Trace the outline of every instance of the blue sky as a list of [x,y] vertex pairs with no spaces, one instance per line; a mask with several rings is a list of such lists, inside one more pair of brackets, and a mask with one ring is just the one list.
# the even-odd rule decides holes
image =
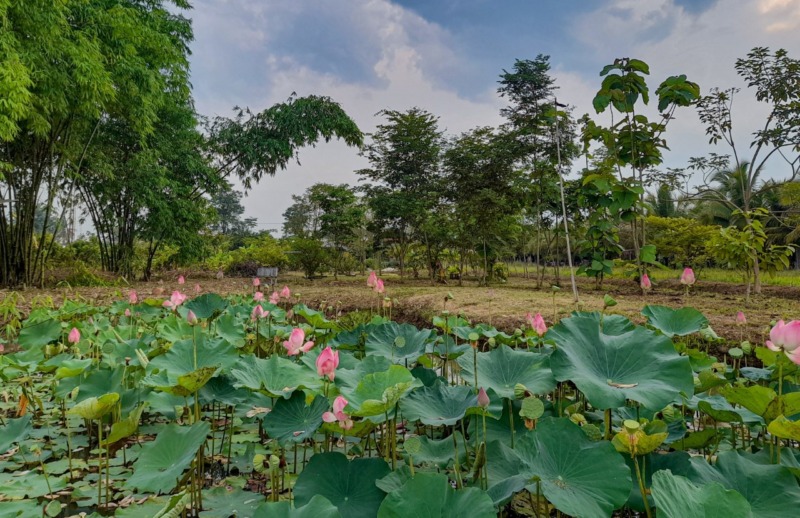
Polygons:
[[[743,86],[734,114],[744,142],[761,112],[734,72],[733,63],[754,46],[784,47],[794,57],[800,57],[800,0],[195,0],[192,12],[196,40],[192,46],[192,79],[198,110],[205,115],[227,115],[235,104],[258,110],[286,99],[291,93],[328,95],[338,101],[366,133],[381,121],[373,115],[383,108],[403,110],[417,105],[440,116],[441,127],[454,134],[475,126],[499,124],[502,101],[496,94],[498,75],[516,60],[549,54],[561,100],[576,106],[576,114],[592,113],[591,100],[600,83],[599,70],[616,57],[637,57],[651,64],[652,88],[669,75],[685,73],[707,92],[710,87]],[[366,165],[356,151],[336,142],[301,151],[299,163],[256,186],[244,201],[248,215],[258,218],[261,228],[278,228],[291,197],[316,182],[357,183],[353,171]],[[667,166],[684,166],[688,157],[722,150],[709,148],[696,116],[691,110],[680,113],[666,134],[672,151],[667,155]]]

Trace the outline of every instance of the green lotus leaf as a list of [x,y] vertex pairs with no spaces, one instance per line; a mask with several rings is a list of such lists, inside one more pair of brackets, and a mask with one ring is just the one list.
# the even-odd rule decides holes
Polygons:
[[228,302],[218,295],[214,293],[207,293],[199,296],[186,303],[183,307],[192,311],[198,319],[206,319],[211,317],[216,314],[221,314],[228,306]]
[[41,516],[42,510],[37,501],[31,500],[21,500],[19,501],[8,501],[0,502],[0,516],[11,518],[25,518],[33,516]]
[[639,326],[618,335],[608,335],[600,328],[595,320],[578,314],[562,321],[550,329],[547,336],[556,342],[557,347],[550,358],[550,365],[557,381],[572,381],[595,408],[604,409],[622,407],[628,399],[636,401],[649,408],[663,408],[682,392],[688,394],[693,392],[693,378],[688,358],[679,356],[669,338]]
[[674,336],[685,336],[695,333],[708,326],[708,319],[695,309],[690,307],[681,308],[676,310],[665,306],[655,305],[647,305],[641,312],[647,319],[649,324],[660,331],[665,335],[670,338]]
[[712,516],[717,516],[729,518],[751,518],[752,514],[750,505],[741,494],[733,490],[726,490],[722,484],[712,482],[698,487],[684,477],[673,475],[669,469],[654,473],[651,493],[656,505],[659,517],[672,518],[704,518]]
[[[545,355],[522,350],[514,350],[504,345],[486,353],[477,353],[478,375],[478,386],[487,389],[492,388],[500,397],[514,399],[515,395],[514,388],[516,384],[522,384],[533,394],[544,394],[552,391],[556,387],[556,382],[551,371],[549,357]],[[474,374],[475,370],[473,353],[460,356],[457,361],[462,370],[461,376],[469,383],[474,385]]]
[[99,419],[107,414],[115,408],[120,398],[119,393],[114,392],[98,397],[92,397],[85,399],[78,403],[67,412],[89,420],[95,420]]
[[138,429],[140,419],[146,405],[144,402],[135,409],[130,415],[125,418],[113,423],[109,434],[103,438],[102,446],[113,444],[118,441],[129,437],[135,433]]
[[[690,455],[685,452],[681,452],[661,453],[656,452],[639,457],[638,462],[639,469],[644,472],[644,483],[646,488],[650,488],[652,484],[652,478],[654,474],[663,470],[669,470],[676,475],[686,476],[691,471]],[[632,482],[628,499],[626,506],[640,512],[645,512],[641,493],[635,471],[636,466],[630,456],[626,456],[625,461],[631,471]],[[654,506],[652,496],[648,497],[651,507]]]
[[218,317],[214,322],[214,329],[217,335],[235,348],[240,348],[244,346],[245,342],[246,331],[241,319],[230,313],[226,313]]
[[329,452],[314,455],[299,476],[294,487],[295,506],[299,508],[309,504],[315,495],[320,495],[335,505],[343,517],[354,518],[374,518],[386,495],[374,482],[390,473],[390,468],[382,458],[364,458],[348,461],[346,456],[338,452]]
[[352,358],[352,355],[346,355],[340,351],[340,365],[336,372],[335,384],[343,391],[351,391],[355,389],[364,377],[365,375],[385,371],[393,364],[388,358],[380,356],[367,356],[361,361],[355,361],[353,365],[349,366],[345,365],[345,358]]
[[31,414],[27,414],[22,417],[14,419],[6,419],[4,425],[0,427],[0,454],[4,454],[15,443],[21,443],[26,440],[31,430],[30,422],[32,417]]
[[299,316],[305,319],[307,323],[316,329],[334,329],[338,327],[336,322],[326,319],[323,313],[313,310],[302,304],[299,304],[294,307],[294,313]]
[[468,488],[460,490],[456,490],[451,487],[446,475],[434,473],[418,473],[400,488],[387,496],[378,510],[377,518],[404,518],[425,516],[447,518],[460,518],[468,516],[472,518],[493,518],[497,516],[492,500],[486,493],[477,488]]
[[162,371],[155,375],[148,376],[142,380],[142,384],[152,387],[163,392],[182,397],[187,397],[195,393],[214,377],[218,370],[216,367],[203,367],[186,374],[175,377],[169,376],[166,371]]
[[539,421],[535,431],[518,435],[517,444],[513,450],[497,442],[487,454],[490,483],[493,487],[506,482],[513,477],[517,487],[523,480],[528,491],[536,491],[535,477],[539,477],[542,494],[559,510],[571,516],[608,516],[627,501],[632,480],[630,471],[622,458],[608,441],[592,442],[579,427],[566,418],[544,418]]
[[206,367],[211,367],[225,371],[237,362],[238,358],[236,351],[230,344],[220,338],[211,338],[199,331],[194,339],[176,341],[165,354],[153,358],[148,366],[147,371],[151,372],[156,369],[167,372],[174,385],[178,377],[184,375],[195,372],[199,369]]
[[[454,460],[454,440],[452,435],[439,440],[430,439],[426,436],[414,436],[413,438],[417,439],[419,450],[411,454],[413,461],[416,465],[426,464],[434,466],[444,470]],[[459,462],[464,463],[467,458],[467,453],[464,448],[464,440],[461,432],[455,432],[455,442],[459,445],[458,449],[459,455]],[[406,447],[405,456],[407,458],[410,453]],[[407,438],[406,443],[412,438]]]
[[356,409],[352,414],[365,417],[382,415],[393,410],[395,406],[407,392],[416,387],[422,386],[421,382],[411,374],[409,370],[399,365],[391,365],[388,370],[365,375],[361,381],[353,391],[347,395],[348,402]]
[[413,421],[420,420],[423,424],[436,426],[443,425],[449,426],[453,425],[463,418],[468,408],[477,406],[477,397],[469,387],[461,385],[451,386],[439,382],[430,387],[423,387],[415,389],[400,401],[400,408],[404,417]]
[[797,510],[800,506],[800,487],[792,474],[786,467],[777,465],[764,465],[750,459],[749,456],[736,451],[727,451],[718,454],[715,466],[709,465],[703,457],[691,458],[692,471],[686,475],[695,484],[705,484],[715,482],[722,484],[725,488],[737,491],[749,502],[754,517],[792,518],[797,515]]
[[[66,488],[68,484],[68,477],[64,476],[60,477],[51,476],[45,477],[43,474],[31,472],[19,473],[12,473],[0,472],[0,494],[5,498],[14,500],[26,498],[34,499],[60,491]],[[0,516],[7,516],[4,514],[0,514]],[[37,516],[36,514],[26,516]]]
[[265,502],[258,507],[253,515],[253,518],[341,518],[342,516],[337,507],[324,497],[319,495],[314,495],[308,503],[300,507],[293,507],[287,502]]
[[575,311],[571,313],[571,317],[577,317],[591,319],[600,327],[602,321],[602,329],[605,334],[615,336],[624,334],[635,329],[636,325],[627,318],[621,315],[617,315],[613,314],[609,315],[597,311],[591,312],[581,312]]
[[191,339],[194,333],[194,328],[185,319],[176,313],[172,312],[157,325],[157,330],[158,336],[169,342],[175,342],[186,339]]
[[73,359],[62,361],[55,372],[55,379],[60,379],[77,376],[81,374],[93,363],[91,358],[86,359]]
[[785,416],[779,416],[769,424],[767,429],[769,433],[776,437],[783,439],[787,439],[795,441],[800,441],[800,422],[788,420]]
[[258,516],[258,507],[265,502],[265,497],[261,494],[250,491],[245,491],[241,489],[223,486],[203,491],[202,499],[204,511],[200,513],[200,518],[228,518],[232,516],[239,517],[253,517]]
[[388,358],[394,363],[403,364],[415,361],[426,352],[426,348],[431,336],[431,330],[418,330],[415,326],[408,324],[399,324],[395,322],[389,322],[371,328],[366,340],[365,348],[368,355],[376,355]]
[[273,354],[269,359],[262,359],[251,356],[242,357],[238,364],[231,371],[231,377],[234,381],[234,386],[248,388],[252,390],[262,390],[274,397],[283,397],[288,399],[294,391],[300,388],[316,389],[322,386],[322,382],[314,371],[303,365]]
[[281,444],[288,443],[299,443],[312,437],[323,422],[322,415],[331,408],[327,399],[322,396],[317,396],[307,405],[306,396],[302,391],[297,391],[288,399],[278,399],[270,412],[263,417],[263,425],[269,436],[278,440]]
[[189,467],[199,448],[205,441],[210,429],[209,423],[202,421],[189,426],[181,426],[174,424],[167,425],[161,428],[155,440],[144,445],[133,467],[133,473],[126,482],[127,487],[137,489],[144,492],[161,493],[169,493],[175,488],[185,469]]
[[62,330],[61,323],[56,320],[47,320],[36,323],[25,324],[18,337],[18,343],[21,349],[28,350],[41,347],[59,339],[62,334]]

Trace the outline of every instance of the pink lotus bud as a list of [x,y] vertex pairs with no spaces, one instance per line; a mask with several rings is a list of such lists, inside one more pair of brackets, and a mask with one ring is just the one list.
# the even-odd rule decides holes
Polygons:
[[770,340],[766,340],[766,346],[770,349],[777,352],[783,351],[790,360],[799,365],[800,365],[800,320],[795,320],[785,324],[783,320],[779,320],[770,332]]
[[77,328],[73,327],[69,333],[68,336],[68,342],[73,344],[77,344],[80,340],[81,336],[79,331]]
[[260,304],[255,306],[255,307],[251,313],[251,321],[255,321],[261,318],[264,318],[269,315],[269,312],[265,311]]
[[541,314],[537,312],[534,318],[533,323],[533,328],[539,337],[542,337],[547,331],[547,327],[545,322]]
[[680,278],[680,283],[686,285],[690,286],[694,284],[696,280],[695,275],[692,269],[687,267],[684,270]]
[[280,297],[277,291],[274,291],[270,297],[269,302],[274,305],[279,303]]
[[124,314],[125,317],[131,317],[132,314],[129,308],[126,308]]
[[745,314],[741,311],[738,311],[736,317],[736,321],[737,325],[745,325],[747,322]]
[[289,339],[283,342],[283,346],[287,349],[287,355],[292,356],[297,355],[301,352],[306,353],[314,346],[314,341],[308,341],[304,343],[305,339],[305,332],[300,328],[294,328],[291,333]]
[[284,286],[281,291],[280,293],[280,297],[282,298],[289,299],[291,296],[291,292],[288,286]]
[[194,325],[198,323],[198,319],[195,314],[192,310],[189,310],[186,316],[187,321],[190,325]]
[[377,276],[375,271],[371,271],[368,277],[367,282],[367,286],[371,288],[374,288],[377,282]]
[[478,406],[484,409],[488,408],[490,401],[488,395],[483,387],[481,387],[478,393],[477,400]]
[[339,364],[339,358],[338,351],[334,351],[329,345],[321,352],[316,361],[316,366],[318,374],[323,377],[328,377],[329,380],[333,381],[335,377],[335,370]]
[[185,283],[185,279],[182,275],[178,277],[178,283],[179,285],[183,285]]
[[647,273],[644,273],[641,278],[640,284],[642,289],[647,290],[651,289],[652,285],[649,277]]
[[384,294],[385,293],[385,289],[384,282],[382,279],[378,278],[373,289],[376,293],[380,294]]
[[261,283],[260,278],[256,277],[254,277],[252,281],[252,285],[255,287],[259,287]]
[[258,291],[259,292],[255,292],[254,297],[253,296],[254,301],[259,302],[263,301],[264,297],[264,295],[262,292]]
[[138,296],[136,291],[135,290],[131,290],[128,296],[130,305],[131,304],[136,304],[138,301]]

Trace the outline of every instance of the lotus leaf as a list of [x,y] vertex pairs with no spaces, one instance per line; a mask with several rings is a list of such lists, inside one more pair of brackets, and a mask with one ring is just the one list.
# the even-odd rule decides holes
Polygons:
[[423,387],[415,389],[399,402],[403,416],[413,421],[418,420],[424,424],[436,426],[443,425],[452,426],[465,416],[468,408],[477,406],[477,397],[471,388],[462,385],[458,386],[450,386],[439,382],[430,387]]
[[188,309],[192,311],[198,319],[206,319],[210,318],[216,314],[221,314],[228,306],[228,302],[218,295],[214,293],[207,293],[199,296],[186,303],[184,306],[188,313]]
[[431,517],[452,518],[459,518],[467,516],[477,518],[493,518],[497,516],[492,500],[486,493],[476,488],[468,488],[460,490],[456,490],[451,487],[446,475],[434,473],[418,473],[415,477],[411,478],[399,489],[388,495],[381,505],[377,513],[378,518],[402,518],[427,516]]
[[309,502],[301,507],[292,508],[289,502],[267,502],[260,505],[253,514],[253,518],[341,518],[342,516],[337,507],[321,495],[314,495]]
[[23,443],[31,431],[30,421],[31,423],[31,414],[27,414],[19,418],[6,420],[4,425],[0,427],[0,454],[4,454],[14,443]]
[[399,324],[395,322],[388,322],[371,328],[366,340],[365,347],[368,355],[376,355],[388,358],[395,363],[402,364],[415,361],[425,353],[427,344],[431,336],[431,330],[418,330],[415,326],[408,324]]
[[665,470],[654,473],[651,491],[658,511],[658,517],[663,516],[667,518],[705,518],[711,516],[717,516],[729,518],[748,518],[752,516],[750,505],[741,494],[733,490],[726,490],[720,483],[712,482],[699,487],[695,485],[685,477],[673,475],[671,471]]
[[660,331],[668,337],[689,335],[699,331],[708,326],[708,319],[695,309],[690,307],[681,308],[676,310],[665,306],[657,305],[647,305],[641,312],[647,319],[649,324]]
[[391,365],[388,370],[365,375],[356,388],[346,396],[350,404],[355,410],[352,414],[365,417],[382,415],[393,410],[395,406],[407,392],[416,387],[422,386],[421,382],[411,374],[409,370],[399,365]]
[[254,390],[262,390],[275,397],[283,397],[288,399],[294,391],[300,388],[317,389],[323,384],[315,373],[305,366],[274,354],[268,359],[257,358],[252,355],[248,357],[242,357],[238,364],[231,371],[231,376],[234,380],[234,385],[238,387],[244,387]]
[[[514,350],[504,345],[486,353],[477,353],[478,386],[486,389],[490,388],[503,398],[515,399],[514,387],[518,384],[523,384],[532,394],[543,394],[551,391],[555,388],[556,383],[550,368],[549,356],[522,350]],[[462,377],[469,383],[474,385],[475,371],[473,354],[464,354],[457,361],[462,370]]]
[[263,423],[265,429],[270,436],[282,443],[299,443],[311,438],[323,422],[322,417],[323,413],[329,410],[330,405],[327,399],[322,396],[317,396],[307,405],[306,398],[302,391],[297,391],[288,399],[281,399],[277,400],[272,410],[264,416]]

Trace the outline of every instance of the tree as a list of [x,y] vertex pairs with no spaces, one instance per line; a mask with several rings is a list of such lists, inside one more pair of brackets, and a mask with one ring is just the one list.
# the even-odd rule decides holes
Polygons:
[[[370,162],[371,168],[357,171],[359,175],[373,183],[364,188],[369,206],[373,215],[373,228],[381,231],[386,238],[404,250],[400,257],[404,257],[415,236],[426,246],[429,266],[435,264],[434,249],[430,228],[424,225],[440,201],[439,169],[442,144],[442,134],[438,127],[438,117],[416,107],[404,112],[385,110],[378,113],[387,119],[386,124],[380,124],[362,153]],[[405,263],[401,261],[399,266],[402,277],[405,269]],[[433,280],[434,271],[431,266],[430,273]]]
[[[741,90],[734,88],[723,90],[716,88],[697,102],[697,108],[701,121],[706,125],[706,133],[711,144],[726,144],[731,154],[712,154],[707,157],[693,158],[690,162],[690,168],[701,171],[707,180],[698,190],[698,197],[702,198],[713,194],[716,189],[710,184],[721,180],[722,192],[737,193],[737,197],[718,196],[718,201],[741,215],[745,226],[753,224],[751,214],[758,206],[757,199],[761,191],[777,188],[781,182],[774,182],[768,185],[759,184],[758,180],[767,163],[776,162],[783,164],[787,171],[786,181],[793,181],[800,172],[800,110],[796,109],[800,101],[800,91],[796,88],[800,79],[800,61],[789,57],[787,50],[779,49],[773,53],[767,47],[756,47],[749,52],[746,58],[737,59],[735,66],[737,72],[747,83],[748,88],[753,88],[756,100],[767,105],[766,117],[758,124],[749,147],[749,161],[743,158],[734,139],[733,98]],[[761,281],[759,256],[755,255],[752,265],[753,271],[753,291],[758,295],[761,291]]]
[[[0,211],[0,285],[32,284],[43,280],[43,263],[52,249],[53,239],[46,235],[55,201],[62,196],[68,201],[73,198],[74,180],[101,124],[108,117],[128,122],[139,138],[152,132],[166,91],[188,91],[188,43],[191,38],[190,24],[186,18],[170,13],[169,5],[189,8],[185,0],[66,0],[59,2],[5,2],[0,7],[3,56],[0,65],[0,152],[3,176],[0,182],[0,192],[5,203]],[[42,233],[35,239],[34,226],[36,207],[40,204],[46,207]]]
[[356,230],[363,222],[365,215],[365,210],[352,189],[346,184],[336,186],[328,184],[320,183],[309,188],[307,196],[310,202],[319,208],[320,212],[319,220],[320,224],[319,231],[320,236],[328,241],[332,245],[334,260],[334,275],[336,278],[341,268],[341,260],[347,244],[351,242],[355,236]]
[[241,202],[243,195],[241,191],[236,190],[230,182],[224,182],[220,189],[211,195],[210,203],[216,213],[216,220],[210,227],[212,231],[217,232],[223,235],[236,236],[245,236],[252,235],[256,225],[256,218],[242,218],[245,210]]

